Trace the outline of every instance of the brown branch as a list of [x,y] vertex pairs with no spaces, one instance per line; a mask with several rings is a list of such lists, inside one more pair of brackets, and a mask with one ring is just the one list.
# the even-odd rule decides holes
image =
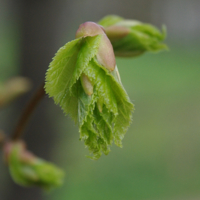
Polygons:
[[28,103],[18,122],[16,128],[15,128],[12,136],[11,137],[12,140],[18,140],[22,135],[26,125],[27,124],[29,120],[31,115],[38,104],[45,95],[44,84],[44,82],[38,89],[31,99]]
[[6,139],[6,137],[3,131],[1,129],[0,132],[0,149],[2,147]]

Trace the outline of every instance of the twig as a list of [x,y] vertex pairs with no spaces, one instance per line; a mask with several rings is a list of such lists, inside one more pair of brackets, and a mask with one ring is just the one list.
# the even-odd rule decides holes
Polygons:
[[0,132],[0,149],[1,147],[4,143],[6,138],[4,133],[1,129]]
[[37,106],[41,99],[45,96],[44,83],[43,83],[36,92],[28,103],[18,122],[16,128],[15,128],[12,136],[11,137],[12,140],[17,140],[22,136],[24,129],[30,118],[30,117],[34,110]]

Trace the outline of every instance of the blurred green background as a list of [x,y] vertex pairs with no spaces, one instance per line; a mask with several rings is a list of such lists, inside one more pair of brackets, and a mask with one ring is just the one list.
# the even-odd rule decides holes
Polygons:
[[[199,132],[200,128],[200,108],[199,104],[200,96],[199,90],[200,82],[200,66],[199,68],[200,58],[199,53],[194,49],[190,51],[170,46],[171,51],[154,55],[149,54],[136,59],[118,59],[117,62],[123,83],[134,104],[136,109],[133,115],[133,122],[126,135],[123,141],[123,148],[121,149],[113,146],[111,152],[108,156],[104,156],[97,161],[91,161],[84,157],[88,152],[84,148],[82,143],[78,141],[77,129],[71,122],[63,127],[62,133],[63,137],[56,147],[55,157],[66,170],[66,177],[65,186],[54,192],[54,196],[50,199],[70,200],[77,199],[83,200],[90,199],[97,199],[95,200],[108,199],[119,200],[124,199],[128,200],[135,199],[141,200],[148,199],[156,200],[165,199],[200,199],[200,136]],[[68,134],[73,135],[66,145],[66,138]]]
[[[54,105],[51,99],[46,98],[39,109],[46,106],[45,117],[51,117],[37,128],[38,132],[37,137],[29,133],[37,123],[34,119],[30,122],[30,126],[27,130],[26,137],[30,144],[30,149],[42,156],[56,163],[66,171],[64,186],[46,194],[36,189],[24,189],[13,184],[5,166],[0,162],[0,200],[20,199],[69,200],[175,200],[200,200],[200,73],[200,49],[199,24],[196,23],[199,15],[189,16],[196,12],[200,6],[199,1],[169,1],[162,5],[162,1],[129,1],[125,4],[118,0],[115,5],[110,2],[99,2],[98,13],[95,9],[89,14],[87,13],[97,1],[75,1],[67,4],[69,13],[63,18],[65,9],[59,10],[64,4],[60,4],[58,15],[59,19],[55,17],[56,31],[52,37],[60,36],[54,41],[54,45],[46,60],[48,64],[57,48],[73,38],[74,33],[80,23],[89,20],[96,21],[107,14],[114,13],[129,18],[134,18],[152,23],[159,26],[163,23],[168,27],[168,38],[166,42],[169,46],[170,51],[157,54],[146,54],[140,57],[132,59],[117,59],[117,63],[123,84],[135,106],[135,111],[133,115],[133,121],[123,141],[123,149],[112,146],[109,156],[103,156],[97,161],[92,161],[84,156],[89,154],[83,143],[79,139],[78,129],[69,117],[65,117],[59,107]],[[8,19],[4,16],[13,16],[10,10],[14,9],[13,3],[5,8],[5,12],[0,21],[0,81],[4,80],[13,75],[21,74],[32,78],[23,66],[21,49],[24,48],[23,38],[28,36],[19,30],[21,19]],[[0,125],[6,130],[11,130],[20,110],[21,100],[0,112]],[[47,126],[53,126],[53,132],[49,138],[47,130],[44,137],[38,134]],[[42,44],[37,42],[38,48],[33,55],[33,59],[37,60],[37,51],[44,51]],[[43,77],[48,65],[45,63],[44,69],[39,76]],[[20,193],[20,197],[15,198],[14,194]],[[33,79],[33,83],[37,85],[39,81]],[[36,24],[43,26],[42,22],[37,21]],[[36,110],[35,118],[40,115]],[[43,8],[49,5],[47,0]],[[54,10],[53,1],[49,1]],[[35,70],[34,77],[39,72]],[[47,14],[51,13],[47,7]],[[46,148],[49,143],[51,147]],[[136,12],[131,13],[131,9]],[[180,8],[177,12],[176,8]]]

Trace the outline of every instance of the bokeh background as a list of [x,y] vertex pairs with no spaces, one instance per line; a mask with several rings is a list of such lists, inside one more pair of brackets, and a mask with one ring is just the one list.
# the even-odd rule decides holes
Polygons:
[[122,81],[136,109],[133,115],[133,122],[123,141],[123,149],[113,146],[108,156],[103,156],[97,161],[93,161],[85,157],[88,153],[83,143],[79,141],[78,129],[69,117],[65,117],[58,105],[54,105],[53,100],[46,97],[35,112],[26,130],[24,138],[27,142],[30,149],[39,156],[56,163],[66,171],[65,182],[63,186],[49,193],[45,193],[37,188],[25,189],[13,183],[5,165],[0,160],[0,200],[7,200],[88,200],[196,200],[200,199],[200,50],[200,0],[194,0],[100,0],[76,0],[72,1],[66,0],[43,0],[39,1],[31,0],[0,0],[0,82],[16,75],[21,75],[31,78],[33,85],[32,91],[0,111],[0,129],[5,130],[7,134],[11,134],[21,111],[25,103],[44,79],[45,72],[51,59],[59,47],[63,45],[70,40],[74,39],[75,32],[80,24],[86,21],[97,21],[107,14],[115,14],[153,24],[159,27],[163,24],[167,25],[168,35],[166,42],[169,46],[170,51],[157,54],[147,54],[134,59],[116,59]]

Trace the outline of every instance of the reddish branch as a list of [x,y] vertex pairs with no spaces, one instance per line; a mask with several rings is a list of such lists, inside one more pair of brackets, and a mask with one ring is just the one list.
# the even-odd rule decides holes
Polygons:
[[24,111],[21,116],[15,129],[14,130],[13,134],[11,139],[14,140],[18,140],[22,135],[25,127],[29,120],[31,115],[38,104],[45,95],[44,84],[45,83],[43,83],[36,92],[26,106]]

